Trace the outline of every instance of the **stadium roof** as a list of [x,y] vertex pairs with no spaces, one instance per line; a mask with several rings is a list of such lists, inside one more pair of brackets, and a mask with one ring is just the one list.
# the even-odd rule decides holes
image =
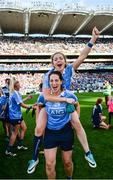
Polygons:
[[22,0],[5,0],[7,1],[1,0],[0,3],[0,34],[15,33],[24,34],[28,35],[33,34],[56,35],[91,35],[92,30],[95,25],[99,30],[100,30],[102,35],[108,35],[113,36],[113,8],[109,7],[110,6],[103,8],[97,8],[95,11],[91,10],[87,10],[87,8],[80,6],[79,3],[65,4],[64,5],[62,9],[54,2],[50,1],[51,2],[46,2],[35,0],[32,1],[28,4],[22,3]]

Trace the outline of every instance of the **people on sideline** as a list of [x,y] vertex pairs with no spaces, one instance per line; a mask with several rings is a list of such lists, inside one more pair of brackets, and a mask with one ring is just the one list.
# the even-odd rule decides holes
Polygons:
[[109,119],[109,124],[111,127],[111,119],[113,115],[113,96],[110,96],[108,102],[107,103],[108,107]]
[[108,105],[107,104],[108,100],[111,95],[111,85],[108,80],[105,80],[104,83],[103,89],[104,87],[103,93],[105,97],[105,103],[107,107]]
[[95,105],[94,105],[92,113],[92,120],[93,126],[94,128],[98,128],[109,129],[109,124],[108,126],[105,122],[106,118],[107,117],[103,115],[102,110],[102,102],[103,102],[102,98],[98,98]]
[[[25,121],[23,120],[21,108],[22,107],[27,109],[28,108],[33,108],[29,106],[23,102],[21,94],[19,93],[20,87],[20,82],[15,80],[13,85],[12,92],[9,98],[9,121],[10,123],[13,127],[13,129],[10,137],[8,146],[6,148],[5,154],[9,156],[16,156],[17,154],[13,152],[14,148],[14,144],[18,134],[18,144],[17,149],[21,149],[26,150],[28,149],[24,144],[23,142],[24,138],[27,128]],[[24,101],[31,98],[31,97],[28,96],[28,97],[24,99]]]

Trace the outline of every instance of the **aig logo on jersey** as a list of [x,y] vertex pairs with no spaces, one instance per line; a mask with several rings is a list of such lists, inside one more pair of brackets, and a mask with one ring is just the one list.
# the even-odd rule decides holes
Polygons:
[[60,115],[60,116],[65,114],[66,110],[65,112],[65,108],[61,108],[60,110],[57,106],[57,108],[53,108],[49,109],[49,113],[52,115]]
[[54,115],[61,116],[62,114],[62,116],[66,114],[66,110],[65,106],[67,106],[63,103],[58,103],[60,102],[56,103],[52,103],[48,102],[47,105],[48,113],[52,115]]

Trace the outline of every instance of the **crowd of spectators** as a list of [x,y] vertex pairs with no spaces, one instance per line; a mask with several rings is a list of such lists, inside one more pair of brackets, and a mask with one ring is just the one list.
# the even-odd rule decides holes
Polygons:
[[[66,54],[76,54],[81,52],[81,51],[89,40],[88,38],[77,38],[73,37],[67,38],[46,37],[32,38],[28,37],[30,38],[20,37],[22,38],[16,37],[0,37],[0,55],[27,55],[41,53],[49,53],[51,54],[57,51],[61,51]],[[113,53],[113,46],[112,39],[107,39],[107,38],[105,39],[99,39],[93,47],[91,53],[95,53],[93,54],[100,53]]]
[[2,64],[1,62],[0,67],[0,71],[32,71],[36,70],[34,71],[45,70],[49,70],[51,66],[50,62],[49,64],[45,63],[13,63],[9,64],[5,63]]
[[[72,85],[71,90],[79,92],[82,91],[88,92],[91,91],[101,91],[103,90],[103,86],[105,79],[111,80],[110,81],[110,82],[113,86],[113,72],[106,72],[100,73],[102,72],[96,73],[91,73],[87,72],[83,73],[76,72],[78,73],[74,73],[72,77]],[[44,73],[33,73],[35,74],[30,73],[22,74],[23,73],[14,74],[10,74],[10,75],[6,73],[2,73],[0,76],[1,81],[0,82],[0,86],[4,86],[5,79],[9,77],[10,79],[13,76],[15,76],[16,79],[19,80],[19,81],[21,85],[21,92],[22,94],[33,93],[37,93],[39,90],[39,85],[42,81]]]
[[[11,64],[5,63],[1,63],[0,66],[0,71],[34,71],[45,70],[49,70],[51,67],[51,63],[9,63]],[[80,69],[84,70],[85,68],[85,70],[94,69],[113,69],[113,62],[109,63],[85,63],[81,64],[79,68],[78,67],[78,71]]]
[[[78,38],[72,37],[68,38],[44,37],[35,38],[27,37],[0,37],[0,55],[23,55],[38,54],[38,53],[42,54],[46,53],[51,55],[52,53],[60,51],[66,54],[75,54],[80,53],[80,52],[84,47],[89,40],[88,38]],[[42,63],[42,62],[25,63],[25,60],[23,63],[17,62],[19,63],[0,63],[0,71],[4,72],[9,71],[18,71],[15,75],[17,80],[21,81],[22,86],[21,90],[22,94],[26,94],[28,92],[37,92],[39,89],[39,84],[41,83],[43,75],[42,73],[38,73],[39,70],[47,70],[51,68],[51,66],[50,62],[46,63],[46,62]],[[94,91],[98,90],[101,91],[103,87],[103,83],[105,79],[105,78],[110,79],[112,85],[113,83],[113,73],[111,72],[107,73],[90,73],[88,72],[84,73],[78,73],[80,72],[73,74],[72,83],[72,90],[79,91]],[[99,39],[93,47],[91,53],[113,53],[113,46],[112,39],[106,39]],[[113,67],[113,62],[112,60],[110,64],[101,62],[97,63],[92,61],[91,59],[91,63],[86,63],[86,62],[80,65],[79,69],[112,69]],[[11,74],[9,75],[6,73],[2,73],[4,74],[0,74],[0,86],[4,85],[5,78],[13,76]],[[19,73],[19,71],[21,71],[28,72],[23,74]],[[37,73],[31,73],[28,71],[37,71]]]
[[96,73],[86,72],[84,73],[74,73],[72,79],[72,85],[71,90],[78,91],[78,92],[82,91],[87,92],[92,91],[96,92],[97,91],[102,91],[103,89],[105,79],[108,79],[113,86],[113,72],[102,72]]
[[24,74],[20,73],[12,74],[3,73],[1,74],[0,75],[0,87],[3,87],[4,85],[5,79],[7,78],[11,78],[12,80],[12,77],[15,77],[17,81],[18,80],[20,82],[21,88],[20,92],[23,94],[31,93],[35,93],[39,91],[39,85],[42,81],[43,77],[43,74],[41,73],[37,73],[33,74],[29,73]]

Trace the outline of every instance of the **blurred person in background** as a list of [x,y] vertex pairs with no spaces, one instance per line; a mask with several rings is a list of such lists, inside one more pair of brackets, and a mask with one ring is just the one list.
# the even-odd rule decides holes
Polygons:
[[111,127],[111,119],[113,115],[113,96],[110,96],[107,103],[108,107],[109,119],[109,124]]
[[1,87],[0,88],[0,119],[4,125],[4,122],[6,118],[6,111],[5,113],[6,109],[7,102],[7,98],[3,93],[3,91]]
[[6,135],[5,139],[8,143],[11,133],[11,127],[9,121],[9,101],[10,87],[10,78],[6,78],[5,81],[5,86],[2,87],[3,94],[5,95],[7,99],[6,106],[6,111],[5,109],[6,116],[5,120],[3,122],[3,126],[5,133],[5,137]]
[[[20,85],[19,81],[17,81],[15,80],[13,85],[9,99],[9,121],[12,126],[13,126],[11,135],[9,141],[9,143],[6,149],[5,154],[9,156],[16,156],[16,153],[13,152],[14,148],[14,144],[18,134],[18,144],[17,149],[19,150],[23,149],[21,150],[25,150],[29,149],[25,146],[24,145],[24,138],[27,128],[25,121],[23,119],[21,108],[22,107],[28,109],[32,108],[32,106],[28,106],[28,105],[24,103],[21,95],[19,91],[20,89]],[[25,98],[24,101],[28,100],[26,99],[31,99],[31,96],[29,96]]]
[[105,97],[105,103],[107,107],[108,107],[107,103],[109,98],[111,95],[111,85],[108,80],[105,80],[104,83],[103,89],[104,87],[103,93]]
[[102,98],[98,98],[95,105],[94,105],[92,113],[92,120],[93,126],[94,128],[98,128],[109,129],[109,124],[108,126],[105,122],[106,118],[107,117],[103,115],[102,108],[102,102],[103,102]]

